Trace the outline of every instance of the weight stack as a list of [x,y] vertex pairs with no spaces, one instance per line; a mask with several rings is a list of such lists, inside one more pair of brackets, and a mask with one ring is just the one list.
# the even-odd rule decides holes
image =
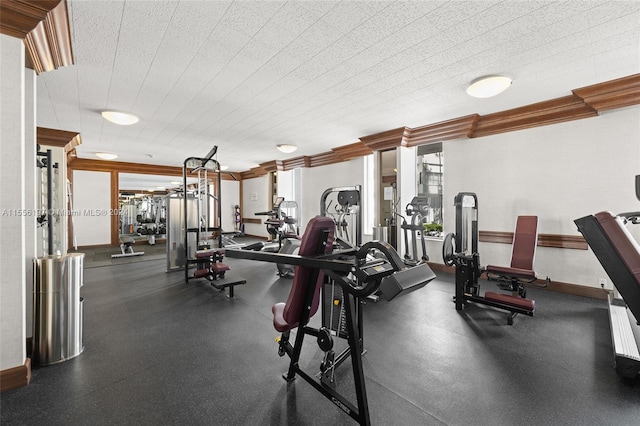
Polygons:
[[348,337],[346,312],[344,308],[343,300],[343,292],[340,286],[329,280],[323,283],[322,306],[322,326],[332,331],[337,336],[341,338],[347,339]]

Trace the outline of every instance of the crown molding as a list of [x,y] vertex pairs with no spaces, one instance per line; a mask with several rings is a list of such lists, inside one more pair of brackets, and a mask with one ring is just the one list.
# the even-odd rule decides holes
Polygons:
[[276,160],[272,160],[272,161],[260,164],[259,166],[267,173],[279,171],[284,171],[284,169],[282,161]]
[[372,154],[373,150],[365,145],[362,141],[358,141],[358,142],[340,147],[332,148],[332,150],[337,156],[341,161],[347,161],[356,158]]
[[316,167],[325,165],[329,165],[341,162],[343,161],[337,153],[333,151],[321,153],[308,157],[310,158],[309,167]]
[[410,134],[410,129],[406,127],[402,127],[362,137],[360,137],[360,140],[365,146],[373,151],[381,151],[393,149],[402,146],[407,146],[407,140]]
[[283,161],[284,170],[291,170],[297,168],[306,167],[310,167],[311,162],[310,157],[306,156],[299,156]]
[[578,96],[571,95],[500,112],[481,116],[471,137],[474,138],[542,126],[597,116],[597,111],[585,103]]
[[1,0],[0,5],[0,32],[10,36],[23,39],[28,55],[27,66],[32,67],[37,74],[73,64],[73,53],[66,0]]
[[26,35],[30,32],[42,21],[47,17],[48,13],[60,4],[61,0],[42,1],[16,0],[3,0],[0,3],[0,33],[14,37],[24,39]]
[[634,75],[606,82],[599,84],[573,90],[572,93],[580,98],[598,112],[630,106],[638,104],[640,97],[640,74]]
[[64,148],[65,153],[69,153],[82,143],[80,135],[78,132],[67,131],[47,128],[37,127],[36,132],[36,136],[37,144],[44,146],[50,146]]
[[570,95],[482,116],[477,114],[473,114],[415,128],[402,127],[362,137],[359,142],[332,149],[332,153],[323,153],[315,155],[298,157],[281,161],[285,171],[299,167],[312,167],[340,162],[367,155],[375,151],[393,149],[399,146],[412,147],[450,140],[480,137],[597,116],[602,111],[631,106],[640,104],[640,73],[574,90]]
[[253,168],[248,171],[241,172],[240,175],[242,180],[255,178],[258,177],[266,175],[268,173],[265,169],[260,166],[258,166]]
[[480,117],[477,113],[470,115],[441,122],[410,129],[407,146],[413,147],[433,143],[438,143],[444,141],[471,137],[476,127]]

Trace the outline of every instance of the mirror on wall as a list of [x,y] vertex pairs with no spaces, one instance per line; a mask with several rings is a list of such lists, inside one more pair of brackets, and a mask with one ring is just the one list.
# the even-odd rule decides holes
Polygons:
[[166,231],[166,214],[165,199],[168,193],[182,186],[182,178],[173,176],[147,175],[141,174],[119,173],[119,205],[120,213],[119,234],[128,236],[146,238],[151,242],[157,238],[164,238]]
[[425,235],[439,238],[443,237],[443,194],[444,172],[444,158],[442,150],[442,143],[437,143],[418,147],[416,161],[417,184],[416,193],[418,197],[424,197],[428,200],[427,207],[424,212]]

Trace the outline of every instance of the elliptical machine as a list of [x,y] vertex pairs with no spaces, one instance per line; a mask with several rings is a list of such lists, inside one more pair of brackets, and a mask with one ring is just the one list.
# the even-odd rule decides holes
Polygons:
[[[423,213],[428,209],[429,205],[428,197],[423,197],[415,196],[412,200],[405,208],[406,215],[411,218],[411,224],[407,223],[406,218],[402,215],[403,223],[400,225],[404,233],[405,249],[404,260],[407,265],[414,266],[429,260],[426,249],[426,244],[424,238],[424,217]],[[418,258],[417,242],[419,239],[421,243],[421,256]],[[411,255],[409,248],[409,233],[411,233]]]
[[[300,247],[300,239],[298,223],[299,223],[298,208],[298,204],[294,201],[283,201],[280,206],[280,213],[283,224],[279,231],[279,248],[278,253],[283,254],[297,254]],[[276,263],[278,276],[285,277],[293,277],[295,269],[293,265]]]

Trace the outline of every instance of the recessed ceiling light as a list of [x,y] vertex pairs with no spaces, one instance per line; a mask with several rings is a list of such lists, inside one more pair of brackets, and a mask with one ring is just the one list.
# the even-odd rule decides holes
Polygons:
[[157,189],[162,190],[166,190],[166,187],[162,186],[158,186]]
[[223,165],[221,165],[220,168],[221,171],[224,171],[229,169],[229,166]]
[[180,185],[181,183],[182,182],[174,181],[169,182],[173,185]]
[[138,117],[132,114],[122,112],[112,111],[103,111],[101,114],[103,118],[115,124],[122,125],[131,125],[136,123],[140,120]]
[[94,154],[98,157],[105,160],[112,160],[117,158],[118,156],[118,155],[111,153],[102,152],[98,152],[98,153]]
[[278,144],[277,147],[277,149],[284,153],[292,153],[296,151],[297,150],[297,146],[296,145],[288,144]]
[[484,76],[477,79],[473,80],[466,90],[467,94],[473,97],[480,98],[487,98],[495,96],[509,88],[512,82],[512,79],[503,75],[487,75],[489,76]]

